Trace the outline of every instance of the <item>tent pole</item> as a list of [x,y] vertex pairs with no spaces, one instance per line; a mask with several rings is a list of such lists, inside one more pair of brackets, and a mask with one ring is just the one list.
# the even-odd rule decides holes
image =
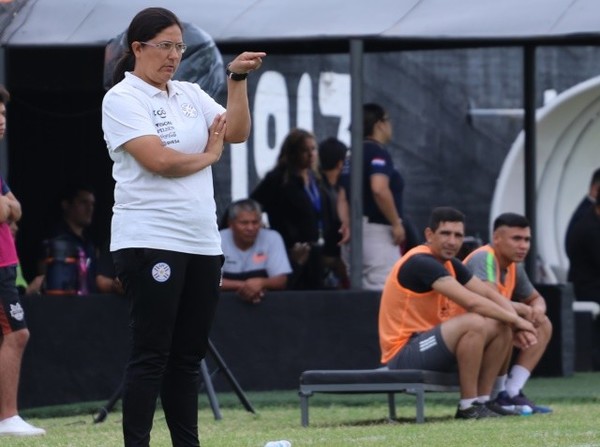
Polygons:
[[523,91],[524,111],[524,134],[525,138],[524,153],[524,185],[525,214],[530,222],[532,234],[530,249],[529,254],[525,261],[526,272],[534,283],[537,279],[536,271],[537,249],[536,236],[537,230],[536,193],[536,136],[537,132],[536,113],[536,47],[532,45],[526,45],[523,50],[523,63],[524,87]]
[[362,114],[363,92],[363,62],[364,44],[362,40],[352,39],[350,43],[351,89],[351,153],[352,159],[350,176],[351,192],[349,199],[351,204],[350,211],[351,238],[350,243],[350,272],[351,288],[357,290],[362,289],[362,255],[363,249],[362,245],[363,185],[363,168],[362,164],[363,156],[363,123]]

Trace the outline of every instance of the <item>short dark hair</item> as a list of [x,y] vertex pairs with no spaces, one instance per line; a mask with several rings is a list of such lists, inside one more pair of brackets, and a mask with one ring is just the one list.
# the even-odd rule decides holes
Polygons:
[[233,202],[228,208],[227,216],[229,220],[234,220],[242,212],[256,212],[260,218],[262,213],[262,209],[260,204],[256,201],[252,199],[248,198],[247,199],[243,199]]
[[153,38],[165,29],[173,25],[177,25],[183,31],[182,24],[174,13],[167,9],[159,7],[150,7],[139,11],[131,21],[126,33],[127,41],[127,48],[124,54],[118,61],[113,71],[113,84],[120,82],[124,77],[126,71],[131,71],[134,69],[135,59],[130,45],[134,42],[147,42]]
[[502,226],[513,227],[526,228],[530,227],[530,223],[526,217],[522,215],[514,213],[509,212],[498,215],[494,221],[493,226],[494,231]]
[[7,89],[2,85],[0,85],[0,103],[7,105],[10,100],[10,95]]
[[590,186],[594,185],[595,184],[600,184],[600,168],[597,168],[592,175],[592,177],[590,182]]
[[374,103],[367,103],[363,105],[363,137],[367,137],[373,134],[375,124],[385,118],[385,109],[378,104]]
[[429,228],[434,232],[439,228],[440,223],[445,222],[460,222],[465,223],[465,215],[457,209],[451,207],[444,206],[440,207],[437,207],[432,210],[429,221]]
[[95,191],[93,187],[83,182],[77,182],[73,181],[67,183],[62,189],[60,194],[60,198],[61,202],[66,201],[70,203],[76,198],[81,191],[88,192],[95,195]]
[[348,150],[347,146],[340,140],[334,137],[330,137],[321,142],[318,149],[319,155],[319,162],[322,170],[328,170],[334,169],[339,162],[345,160]]

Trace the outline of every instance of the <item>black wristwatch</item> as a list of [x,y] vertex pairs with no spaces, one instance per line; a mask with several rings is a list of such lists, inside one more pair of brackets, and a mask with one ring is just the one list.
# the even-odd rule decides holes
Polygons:
[[247,79],[248,75],[248,73],[236,73],[232,72],[229,68],[230,64],[228,64],[226,68],[226,77],[234,81],[242,81]]

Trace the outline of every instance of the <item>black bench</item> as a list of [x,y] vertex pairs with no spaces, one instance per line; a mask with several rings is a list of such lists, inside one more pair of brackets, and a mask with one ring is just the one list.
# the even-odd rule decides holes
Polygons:
[[309,423],[309,398],[315,393],[338,393],[342,394],[363,393],[388,393],[389,419],[396,419],[395,393],[402,392],[415,394],[416,400],[416,423],[424,423],[424,395],[426,391],[435,392],[450,392],[459,391],[458,373],[444,373],[422,370],[390,370],[386,368],[358,370],[311,370],[301,373],[299,392],[301,408],[301,418],[302,426],[306,427]]

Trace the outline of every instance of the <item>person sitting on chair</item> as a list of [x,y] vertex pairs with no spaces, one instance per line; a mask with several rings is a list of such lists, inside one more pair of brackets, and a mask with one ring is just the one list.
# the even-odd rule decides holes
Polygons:
[[235,291],[244,300],[250,303],[257,304],[263,299],[267,290],[286,289],[287,277],[292,271],[282,237],[274,230],[261,227],[261,219],[262,211],[260,205],[252,199],[242,199],[231,204],[228,210],[228,228],[221,230],[221,242],[225,259],[223,270],[222,290]]

